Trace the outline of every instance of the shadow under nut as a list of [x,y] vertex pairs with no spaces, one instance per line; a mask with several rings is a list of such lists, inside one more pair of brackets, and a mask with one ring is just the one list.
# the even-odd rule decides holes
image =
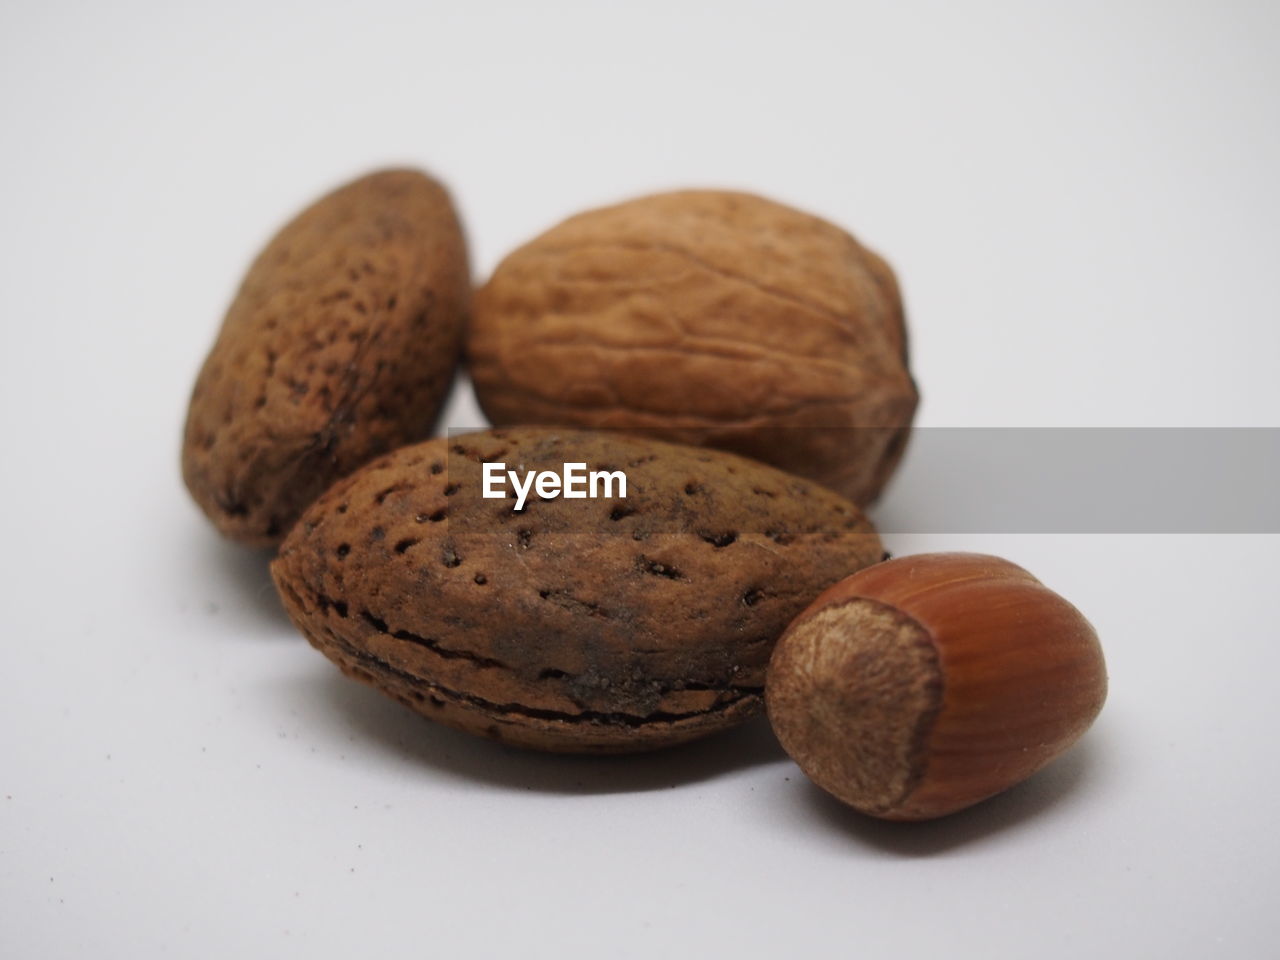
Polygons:
[[379,454],[429,435],[456,371],[470,295],[469,269],[463,234],[448,193],[434,179],[413,170],[387,170],[362,177],[321,198],[282,229],[254,261],[228,311],[216,341],[199,374],[190,401],[182,451],[183,479],[195,500],[223,535],[256,546],[278,543],[302,511],[332,482]]

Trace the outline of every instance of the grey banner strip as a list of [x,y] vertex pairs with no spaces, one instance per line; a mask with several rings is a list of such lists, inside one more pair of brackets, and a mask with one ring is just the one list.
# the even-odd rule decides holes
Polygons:
[[883,533],[1280,533],[1280,428],[929,428],[916,430],[897,476],[871,514]]
[[[913,431],[902,464],[882,496],[868,512],[882,533],[1280,533],[1280,428],[918,428]],[[753,433],[756,449],[796,447],[794,435]],[[820,428],[825,433],[848,435],[850,445],[860,428]],[[455,438],[473,430],[453,429],[448,433]]]

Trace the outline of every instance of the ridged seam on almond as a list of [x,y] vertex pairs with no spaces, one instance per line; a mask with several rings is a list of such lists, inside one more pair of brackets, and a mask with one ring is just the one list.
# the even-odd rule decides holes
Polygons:
[[1029,777],[1069,747],[1092,724],[1106,697],[1105,666],[1095,633],[1080,612],[1021,568],[998,558],[972,554],[937,554],[900,558],[861,571],[829,589],[789,627],[776,648],[769,669],[766,695],[771,722],[784,747],[819,786],[861,811],[890,819],[928,819],[970,806]]

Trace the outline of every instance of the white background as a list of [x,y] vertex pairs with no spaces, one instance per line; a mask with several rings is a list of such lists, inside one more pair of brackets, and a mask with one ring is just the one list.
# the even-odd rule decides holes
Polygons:
[[[1271,954],[1279,931],[1280,831],[1275,826],[1278,536],[889,536],[894,552],[964,547],[1008,554],[1077,603],[1095,621],[1110,660],[1111,702],[1081,747],[1019,789],[962,815],[917,827],[870,822],[824,798],[777,749],[764,722],[678,751],[629,759],[552,758],[515,752],[436,727],[341,676],[286,624],[260,555],[220,542],[184,495],[176,463],[188,389],[244,266],[277,225],[324,189],[382,163],[422,163],[451,184],[468,225],[478,279],[511,247],[576,210],[655,189],[695,184],[752,189],[830,217],[888,255],[904,281],[926,425],[1280,425],[1276,272],[1280,251],[1280,20],[1273,3],[604,4],[58,3],[4,1],[0,11],[0,315],[3,319],[3,689],[0,693],[0,954],[6,957],[461,956],[1257,957]],[[463,389],[447,422],[474,426],[479,414]]]

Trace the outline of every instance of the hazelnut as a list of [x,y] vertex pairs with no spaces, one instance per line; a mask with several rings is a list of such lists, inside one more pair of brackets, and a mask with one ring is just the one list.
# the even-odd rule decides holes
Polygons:
[[1074,743],[1090,725],[1104,704],[1107,684],[1103,656],[1094,629],[1076,608],[1017,565],[991,555],[941,553],[897,558],[860,571],[829,588],[789,626],[775,648],[767,673],[766,704],[772,726],[783,747],[815,783],[842,801],[867,814],[893,820],[929,820],[971,806],[1029,777]]

